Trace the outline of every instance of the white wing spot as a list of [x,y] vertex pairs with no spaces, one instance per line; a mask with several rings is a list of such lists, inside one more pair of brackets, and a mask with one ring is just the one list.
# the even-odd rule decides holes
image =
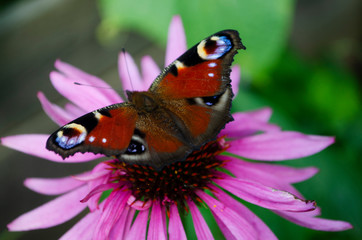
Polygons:
[[103,143],[106,143],[107,141],[106,137],[105,139],[104,137],[102,140]]
[[214,73],[208,73],[209,78],[210,77],[214,77]]
[[96,139],[95,138],[94,136],[90,136],[88,140],[90,141],[88,142],[92,142]]
[[212,62],[207,65],[210,67],[216,67],[218,65],[214,62]]

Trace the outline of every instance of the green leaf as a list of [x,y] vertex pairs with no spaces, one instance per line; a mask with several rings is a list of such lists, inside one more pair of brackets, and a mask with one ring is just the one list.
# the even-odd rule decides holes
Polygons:
[[108,30],[101,33],[111,32],[111,37],[117,32],[131,29],[140,32],[155,41],[165,46],[167,38],[167,33],[169,24],[172,17],[177,14],[181,16],[184,24],[189,45],[192,46],[203,38],[215,32],[225,29],[231,28],[239,31],[244,43],[248,50],[236,59],[243,67],[243,71],[248,71],[251,76],[261,75],[272,66],[281,53],[285,45],[288,35],[294,9],[294,1],[290,0],[242,0],[238,1],[234,0],[205,0],[183,1],[170,0],[166,1],[156,0],[151,1],[143,0],[137,1],[115,0],[99,0],[100,11],[102,22],[100,27]]

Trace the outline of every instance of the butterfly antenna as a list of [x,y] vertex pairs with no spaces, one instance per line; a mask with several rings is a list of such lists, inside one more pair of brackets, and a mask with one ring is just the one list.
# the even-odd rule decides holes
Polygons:
[[130,84],[132,91],[134,91],[134,90],[130,74],[129,70],[128,63],[126,56],[127,56],[126,53],[125,48],[122,48],[122,53],[124,57],[125,65],[127,72]]
[[110,89],[114,89],[111,87],[97,86],[89,84],[77,82],[73,82],[73,84],[81,86],[93,87],[95,88]]

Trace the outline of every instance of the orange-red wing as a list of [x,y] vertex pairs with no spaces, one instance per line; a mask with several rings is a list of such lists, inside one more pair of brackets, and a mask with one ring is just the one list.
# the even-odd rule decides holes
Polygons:
[[[217,94],[229,83],[229,79],[222,79],[222,71],[221,60],[214,60],[210,61],[203,62],[193,66],[183,67],[179,66],[177,75],[170,73],[166,74],[162,80],[159,85],[160,92],[166,96],[164,97],[170,97],[175,99],[186,98],[190,98],[208,96],[212,96]],[[211,65],[216,67],[209,67],[210,63],[214,63]]]
[[190,49],[167,67],[150,87],[150,91],[157,93],[163,97],[177,99],[186,98],[205,97],[217,95],[223,93],[230,85],[230,66],[233,60],[233,56],[236,54],[238,49],[245,48],[241,43],[238,33],[233,30],[226,30],[217,33],[205,39]]
[[138,115],[134,109],[126,104],[116,104],[87,114],[73,121],[59,129],[50,136],[47,142],[47,148],[59,154],[64,158],[74,154],[76,152],[86,152],[101,153],[109,156],[122,154],[127,149],[134,131]]
[[100,115],[97,126],[90,132],[89,132],[84,144],[89,145],[93,147],[98,147],[105,148],[105,151],[118,152],[123,152],[127,148],[129,144],[134,131],[135,125],[136,120],[137,121],[137,117],[136,111],[132,108],[122,107],[124,108],[118,108],[112,109],[108,111],[110,116]]

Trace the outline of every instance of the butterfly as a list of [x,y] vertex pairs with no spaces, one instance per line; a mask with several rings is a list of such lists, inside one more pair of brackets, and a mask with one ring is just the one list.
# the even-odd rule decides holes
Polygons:
[[212,35],[195,45],[164,69],[151,85],[148,91],[126,91],[128,102],[114,104],[94,111],[84,115],[65,125],[52,134],[47,140],[46,148],[58,154],[64,159],[78,152],[88,152],[99,153],[116,158],[127,163],[148,165],[157,169],[174,162],[183,160],[194,150],[198,149],[207,142],[214,140],[227,123],[233,120],[230,113],[231,103],[233,95],[230,82],[231,63],[238,49],[245,49],[236,30],[224,30]]

